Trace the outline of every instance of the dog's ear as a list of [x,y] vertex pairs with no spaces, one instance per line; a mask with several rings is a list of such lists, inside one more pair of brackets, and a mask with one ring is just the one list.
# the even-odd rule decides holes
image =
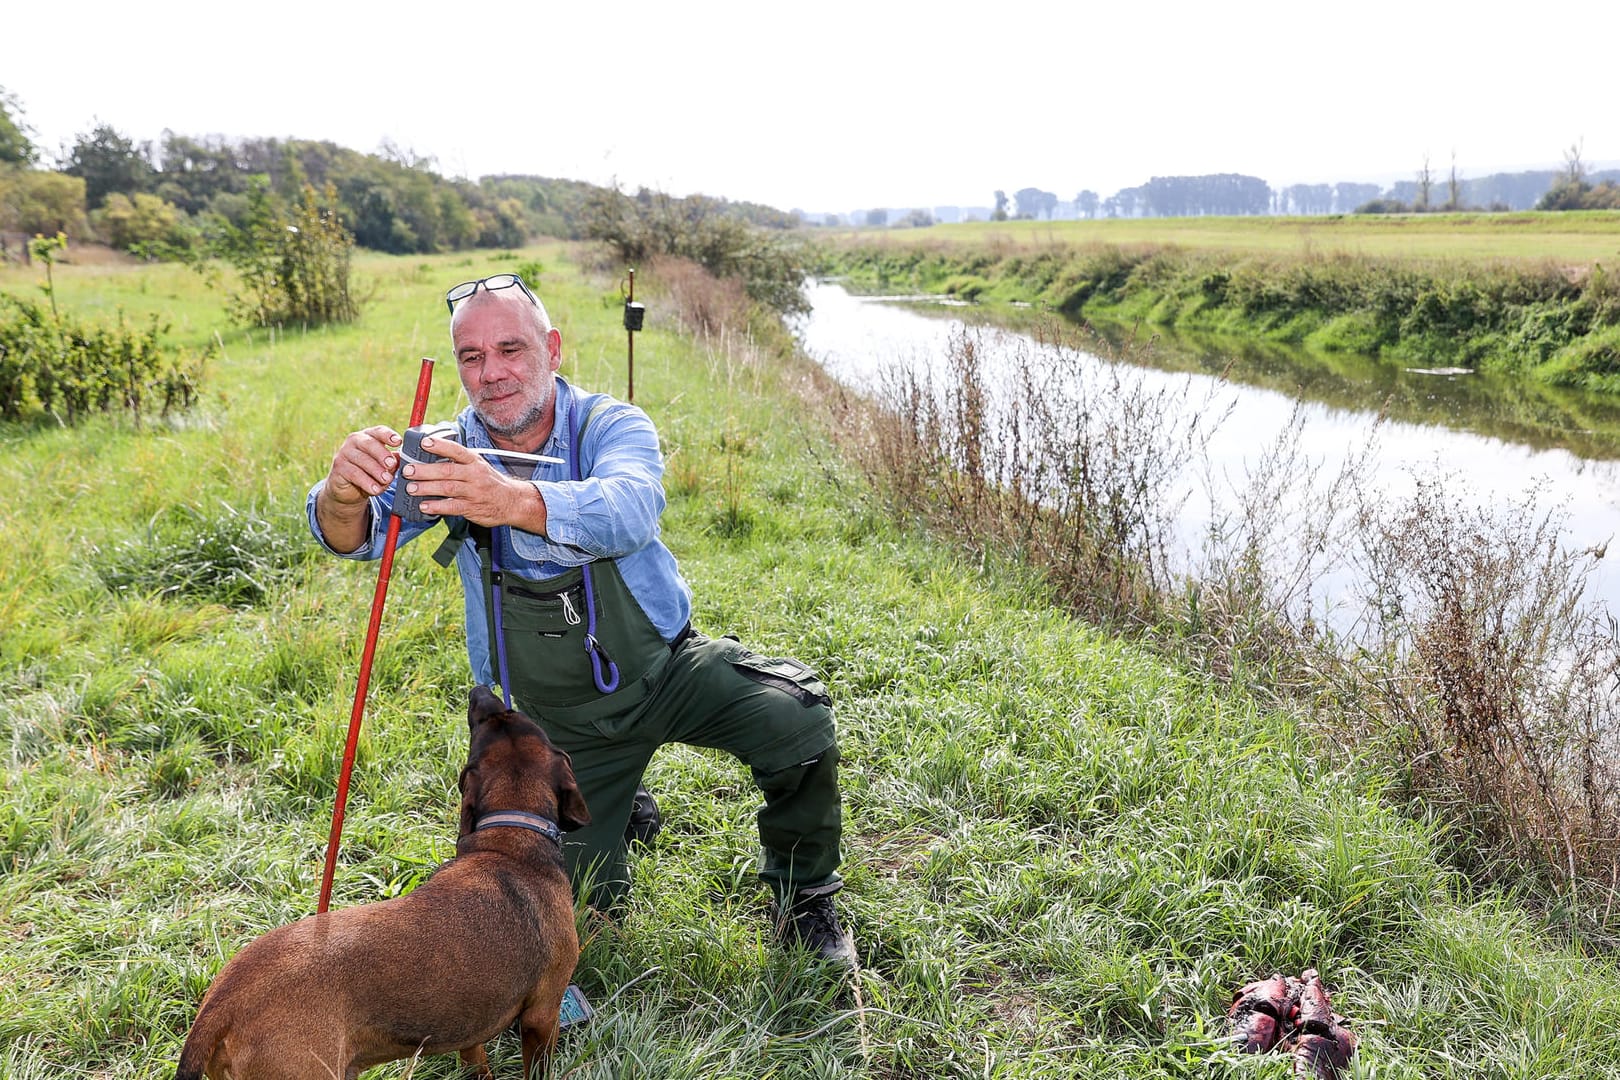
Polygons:
[[477,806],[478,774],[472,766],[463,768],[458,782],[461,793],[460,808],[460,820],[458,828],[458,836],[466,836],[472,832],[477,818]]
[[571,760],[565,752],[553,751],[553,778],[556,792],[557,808],[557,822],[562,831],[569,832],[581,828],[590,823],[590,814],[573,774],[571,766]]

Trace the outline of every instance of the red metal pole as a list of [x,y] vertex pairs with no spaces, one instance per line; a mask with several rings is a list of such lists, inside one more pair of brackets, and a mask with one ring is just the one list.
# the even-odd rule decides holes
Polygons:
[[[390,514],[356,689],[338,785],[317,911],[324,912],[328,909],[348,792],[371,670],[401,522],[398,514]],[[423,424],[431,385],[434,360],[430,357],[423,357],[409,425],[413,427]]]

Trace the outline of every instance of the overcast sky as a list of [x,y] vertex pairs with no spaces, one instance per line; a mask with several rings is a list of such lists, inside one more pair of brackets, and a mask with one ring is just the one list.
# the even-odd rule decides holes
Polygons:
[[1513,8],[1455,3],[1196,2],[933,3],[827,0],[817,4],[524,2],[364,5],[338,0],[235,4],[14,2],[0,19],[0,85],[19,97],[40,146],[53,153],[98,121],[156,145],[165,127],[188,136],[320,138],[372,153],[385,141],[436,161],[443,175],[537,174],[829,212],[879,206],[989,205],[995,189],[1042,188],[1068,200],[1087,187],[1103,197],[1156,176],[1237,172],[1284,184],[1411,178],[1427,156],[1435,175],[1481,176],[1493,171],[1557,166],[1577,142],[1588,165],[1620,164],[1619,0],[1578,0]]

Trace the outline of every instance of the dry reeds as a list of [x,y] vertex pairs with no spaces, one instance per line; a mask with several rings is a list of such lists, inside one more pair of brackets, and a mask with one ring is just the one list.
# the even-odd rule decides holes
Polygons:
[[1561,543],[1559,515],[1538,510],[1531,497],[1505,509],[1467,508],[1448,498],[1441,478],[1422,478],[1415,492],[1375,516],[1363,513],[1358,531],[1369,590],[1362,610],[1367,622],[1350,638],[1360,655],[1378,659],[1342,667],[1359,685],[1357,697],[1375,705],[1366,714],[1398,737],[1413,792],[1475,830],[1489,846],[1548,869],[1559,883],[1603,883],[1612,891],[1620,864],[1620,738],[1616,705],[1620,660],[1614,621],[1587,601],[1586,589],[1598,552],[1569,550]]
[[[1598,553],[1565,550],[1558,516],[1525,505],[1498,512],[1470,509],[1439,479],[1421,479],[1414,495],[1395,502],[1365,481],[1372,448],[1326,477],[1300,452],[1298,416],[1234,490],[1217,494],[1204,458],[1208,436],[1223,417],[1213,400],[1193,401],[1191,386],[1153,389],[1142,372],[1126,365],[1087,363],[1052,330],[1032,340],[961,330],[939,369],[893,375],[880,393],[881,418],[839,428],[856,434],[854,453],[895,507],[961,539],[972,549],[1025,559],[1048,577],[1061,601],[1086,618],[1151,641],[1222,679],[1234,679],[1312,709],[1327,734],[1397,777],[1396,790],[1455,825],[1459,862],[1482,878],[1526,873],[1567,897],[1580,896],[1588,932],[1613,932],[1612,896],[1620,879],[1620,649],[1614,621],[1586,601],[1586,584]],[[1215,512],[1187,558],[1176,558],[1175,518],[1188,476],[1201,470]],[[1323,591],[1329,577],[1360,583],[1328,603]]]

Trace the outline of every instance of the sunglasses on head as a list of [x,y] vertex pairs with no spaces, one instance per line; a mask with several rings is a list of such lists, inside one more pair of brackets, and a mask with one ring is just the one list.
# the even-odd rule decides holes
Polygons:
[[470,297],[482,286],[486,291],[491,292],[516,286],[538,307],[539,301],[518,274],[496,274],[485,278],[457,284],[447,291],[446,298],[448,309],[453,314],[457,303]]

